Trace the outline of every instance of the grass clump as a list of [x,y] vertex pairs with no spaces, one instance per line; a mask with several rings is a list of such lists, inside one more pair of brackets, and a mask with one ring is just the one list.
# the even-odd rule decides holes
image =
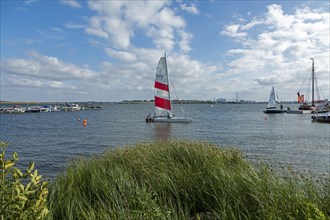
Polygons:
[[317,188],[312,182],[293,177],[282,178],[263,165],[255,169],[244,157],[240,151],[233,149],[222,149],[217,146],[207,143],[183,141],[170,141],[139,144],[129,147],[114,150],[97,157],[75,160],[68,167],[66,173],[60,176],[50,185],[48,201],[49,212],[48,219],[310,219],[324,219],[329,218],[330,202],[330,188],[329,179],[325,179]]

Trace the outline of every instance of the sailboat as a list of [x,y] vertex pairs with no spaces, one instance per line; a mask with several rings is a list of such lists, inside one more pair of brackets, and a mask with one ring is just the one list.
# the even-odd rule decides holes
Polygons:
[[274,86],[272,86],[272,88],[269,98],[268,104],[266,110],[263,111],[263,112],[268,114],[269,113],[273,113],[271,114],[278,113],[283,113],[286,111],[282,109],[284,108],[283,107],[281,103],[281,108],[279,109],[277,109],[276,104],[276,99]]
[[[307,103],[305,99],[304,94],[300,94],[300,92],[299,90],[297,94],[298,96],[298,103],[303,103],[298,109],[303,111],[303,110],[307,111],[305,110],[311,111],[308,113],[314,112],[318,110],[316,106],[315,108],[315,103],[322,103],[325,101],[323,100],[315,100],[315,86],[317,90],[318,93],[317,85],[316,87],[317,82],[316,81],[316,77],[314,67],[314,60],[315,59],[311,58],[312,62],[312,68],[311,83],[312,89],[311,87],[312,93],[312,98],[311,103]],[[308,94],[308,91],[307,92]],[[319,98],[319,95],[318,96]]]
[[311,117],[313,122],[317,122],[330,123],[330,104],[328,100],[326,99],[322,105],[319,108],[316,113],[316,114]]
[[156,72],[156,77],[154,86],[155,110],[155,114],[151,121],[153,122],[174,123],[188,123],[192,121],[192,119],[188,117],[178,117],[173,114],[171,103],[169,84],[169,79],[166,58],[166,54],[164,54],[164,57],[161,57],[158,63],[157,69]]

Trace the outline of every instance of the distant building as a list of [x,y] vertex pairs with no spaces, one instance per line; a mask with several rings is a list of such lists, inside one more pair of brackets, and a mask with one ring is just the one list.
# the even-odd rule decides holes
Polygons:
[[226,103],[226,99],[224,98],[219,98],[215,101],[218,103],[219,103],[223,104]]
[[240,101],[236,99],[229,99],[228,98],[227,103],[240,103]]
[[240,100],[240,103],[256,103],[256,101],[252,100]]
[[223,104],[237,104],[252,103],[256,103],[256,101],[252,100],[243,100],[231,99],[219,98],[215,101],[218,103]]

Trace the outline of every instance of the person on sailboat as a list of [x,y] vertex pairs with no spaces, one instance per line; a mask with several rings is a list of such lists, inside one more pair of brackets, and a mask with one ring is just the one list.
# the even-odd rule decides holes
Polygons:
[[152,119],[151,114],[147,115],[146,119],[146,123],[153,122],[153,117]]

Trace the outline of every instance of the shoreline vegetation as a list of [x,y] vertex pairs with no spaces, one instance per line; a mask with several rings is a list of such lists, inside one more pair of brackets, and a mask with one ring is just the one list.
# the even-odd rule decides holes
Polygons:
[[330,182],[328,176],[323,177],[316,182],[310,178],[293,172],[288,168],[286,175],[281,174],[264,164],[252,165],[238,149],[225,149],[211,143],[187,141],[157,141],[159,142],[143,143],[112,150],[98,156],[73,160],[68,166],[65,173],[60,174],[57,178],[50,183],[47,204],[49,211],[46,219],[330,219]]

